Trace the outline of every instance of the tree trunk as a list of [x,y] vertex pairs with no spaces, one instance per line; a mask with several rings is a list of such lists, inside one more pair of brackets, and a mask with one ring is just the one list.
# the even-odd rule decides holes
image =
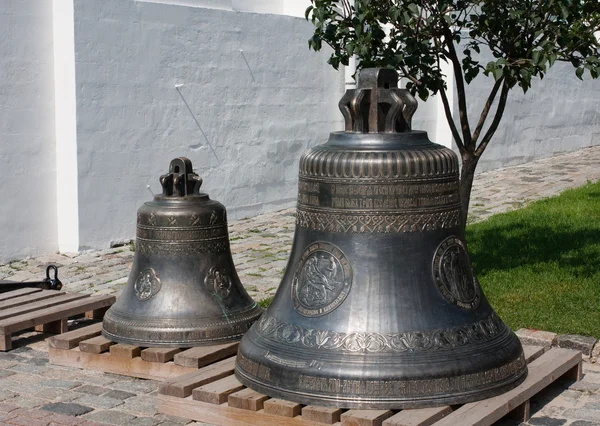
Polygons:
[[468,215],[471,191],[478,159],[473,153],[467,154],[463,157],[459,189],[461,204],[461,230],[464,236]]

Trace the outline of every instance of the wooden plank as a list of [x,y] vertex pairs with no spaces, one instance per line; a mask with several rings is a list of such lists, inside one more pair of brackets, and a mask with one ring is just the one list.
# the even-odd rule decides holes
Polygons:
[[170,415],[186,418],[205,423],[223,426],[323,426],[322,424],[305,420],[300,416],[292,418],[278,416],[267,413],[263,409],[256,412],[248,410],[243,410],[229,407],[225,404],[221,405],[216,405],[205,403],[188,398],[179,398],[160,394],[157,396],[158,408],[158,412]]
[[54,290],[44,290],[32,293],[18,297],[11,298],[0,302],[0,310],[4,310],[31,303],[36,302],[40,300],[46,299],[66,294],[62,292]]
[[20,289],[11,291],[4,293],[0,293],[0,301],[3,301],[30,294],[40,292],[43,290],[39,288],[22,288],[24,289]]
[[163,381],[167,379],[186,374],[197,370],[189,368],[178,366],[171,363],[162,364],[143,361],[140,357],[131,359],[113,356],[108,353],[97,354],[82,352],[77,348],[69,350],[60,349],[49,347],[49,360],[51,364],[99,371],[152,380]]
[[350,410],[341,415],[341,422],[342,426],[381,426],[384,420],[392,416],[394,412],[387,410]]
[[269,399],[264,401],[264,413],[279,416],[292,418],[300,415],[302,405],[294,402],[280,399]]
[[182,398],[188,397],[192,394],[192,390],[195,388],[233,374],[235,367],[235,357],[231,357],[215,363],[201,369],[185,375],[168,380],[159,385],[159,393],[166,395]]
[[[46,308],[63,304],[69,302],[82,299],[89,297],[89,295],[81,294],[71,294],[54,292],[55,293],[48,296],[41,300],[7,309],[0,310],[0,320],[21,315]],[[32,296],[43,295],[43,292],[30,295]]]
[[527,364],[531,363],[534,360],[540,357],[545,352],[545,348],[540,346],[532,346],[526,345],[528,346],[523,346],[524,356]]
[[236,355],[239,342],[232,342],[224,344],[209,346],[196,347],[185,350],[174,355],[174,363],[181,366],[199,368],[231,356]]
[[248,388],[243,389],[229,395],[228,399],[228,403],[229,407],[253,411],[263,410],[264,406],[264,401],[270,398],[265,395]]
[[49,347],[60,349],[71,349],[79,346],[80,342],[100,335],[102,328],[102,323],[98,323],[92,325],[68,332],[61,335],[51,337],[47,340]]
[[430,426],[452,412],[452,408],[448,406],[436,407],[420,409],[409,409],[403,410],[383,421],[382,426]]
[[202,401],[207,403],[219,405],[224,403],[228,400],[228,396],[232,393],[240,390],[244,387],[237,379],[234,375],[230,375],[218,380],[193,389],[192,395],[194,400]]
[[79,342],[79,348],[81,352],[83,352],[99,354],[108,350],[111,345],[115,344],[112,340],[107,339],[103,336],[98,336]]
[[92,296],[81,300],[74,301],[60,305],[51,307],[6,319],[0,321],[0,334],[7,334],[33,327],[37,325],[67,318],[87,311],[112,305],[116,299],[115,296]]
[[466,404],[438,422],[437,426],[455,426],[459,424],[466,424],[476,426],[489,426],[519,406],[567,372],[571,370],[581,362],[581,352],[560,348],[552,348],[539,358],[528,365],[529,372],[527,377],[521,385],[501,395],[476,402]]
[[339,408],[326,407],[314,406],[307,406],[302,409],[302,415],[303,419],[320,423],[328,424],[330,425],[340,421],[340,417],[343,412],[343,410]]
[[115,344],[110,346],[109,350],[111,355],[119,357],[127,358],[131,359],[140,356],[141,348],[137,346],[126,344]]
[[175,354],[176,354],[182,351],[178,348],[148,348],[141,351],[141,358],[146,361],[150,362],[154,362],[163,363],[173,360]]
[[0,333],[0,351],[8,351],[12,349],[12,336],[11,334],[5,335],[1,335]]
[[35,326],[35,331],[45,333],[60,334],[64,333],[68,331],[68,321],[69,320],[65,319],[58,320],[42,324]]

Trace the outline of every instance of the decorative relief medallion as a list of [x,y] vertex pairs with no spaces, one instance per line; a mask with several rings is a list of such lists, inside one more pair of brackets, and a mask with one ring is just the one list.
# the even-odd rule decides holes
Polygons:
[[352,282],[352,269],[346,257],[340,249],[330,243],[322,242],[314,242],[304,251],[298,263],[292,284],[292,298],[296,311],[305,317],[317,317],[330,313],[343,303],[349,292]]
[[217,295],[222,299],[226,298],[230,295],[232,287],[232,281],[228,274],[226,270],[216,267],[212,267],[205,279],[205,284],[210,291]]
[[389,333],[365,332],[345,333],[327,330],[305,328],[298,325],[286,323],[264,313],[257,323],[257,330],[265,338],[282,344],[303,348],[312,348],[321,350],[342,351],[353,353],[364,353],[387,352],[396,353],[450,349],[478,342],[484,342],[489,341],[509,331],[508,326],[493,312],[489,317],[471,324],[447,329],[440,329],[429,332],[411,332]]
[[161,285],[160,279],[158,278],[154,269],[150,268],[146,268],[140,272],[140,273],[134,284],[134,290],[136,295],[140,300],[145,301],[149,299],[160,291]]
[[435,253],[433,261],[433,277],[440,293],[447,301],[461,308],[470,310],[475,309],[479,306],[481,296],[479,286],[474,276],[465,245],[457,236],[450,236],[443,241],[438,247]]
[[297,208],[296,224],[302,227],[319,231],[342,233],[402,233],[421,232],[441,229],[456,228],[460,222],[460,209],[441,211],[415,213],[383,214],[372,213],[368,214],[360,213],[354,214],[342,211],[338,212],[329,210]]

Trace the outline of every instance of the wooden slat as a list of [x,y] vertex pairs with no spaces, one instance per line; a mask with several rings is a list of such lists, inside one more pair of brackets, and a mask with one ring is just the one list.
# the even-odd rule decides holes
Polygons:
[[158,406],[158,412],[166,414],[191,419],[201,422],[217,425],[239,426],[323,426],[322,424],[305,420],[300,416],[292,418],[278,416],[269,414],[262,410],[256,412],[229,407],[225,404],[220,406],[196,401],[190,398],[178,398],[160,394],[157,396]]
[[141,348],[137,346],[125,344],[115,344],[110,346],[109,350],[111,355],[119,357],[132,359],[133,358],[140,356]]
[[[73,293],[75,294],[59,293],[58,292],[47,296],[42,300],[37,301],[23,305],[1,310],[0,313],[0,320],[25,314],[31,312],[38,311],[42,309],[67,303],[73,301],[87,298],[89,295]],[[41,293],[37,293],[31,296],[36,296]]]
[[302,415],[303,419],[320,423],[328,424],[330,425],[340,421],[340,417],[343,412],[343,410],[339,408],[326,407],[312,406],[307,406],[302,409]]
[[448,406],[438,407],[419,409],[409,409],[403,410],[383,421],[382,426],[431,426],[437,421],[446,416],[452,412],[452,408]]
[[103,336],[98,336],[79,342],[79,348],[81,352],[99,354],[108,350],[110,346],[114,344],[111,340],[107,339]]
[[231,357],[224,360],[217,362],[192,373],[165,381],[159,385],[159,393],[166,395],[184,398],[192,394],[192,390],[195,388],[233,374],[235,367],[235,357]]
[[43,290],[39,288],[22,288],[24,289],[20,289],[11,291],[4,293],[0,293],[0,301],[3,301],[30,294],[40,292]]
[[240,390],[244,387],[237,379],[234,375],[230,375],[218,380],[196,388],[193,391],[192,395],[194,400],[202,401],[207,403],[219,405],[224,403],[228,400],[228,396],[232,393]]
[[233,342],[220,345],[196,347],[185,350],[174,355],[174,363],[181,366],[199,368],[231,356],[236,355],[239,342]]
[[264,401],[270,398],[265,395],[248,388],[243,389],[229,395],[228,399],[228,403],[229,407],[253,411],[263,410],[264,406]]
[[113,356],[109,353],[98,354],[82,352],[77,348],[69,350],[60,349],[49,347],[49,359],[51,364],[99,371],[158,381],[163,381],[167,379],[186,374],[197,370],[189,368],[178,366],[171,363],[155,363],[143,361],[140,357],[131,359]]
[[349,426],[381,426],[383,421],[393,415],[393,412],[388,410],[350,410],[341,415],[341,422],[342,426],[348,425]]
[[552,348],[539,358],[528,365],[529,372],[527,377],[521,385],[501,395],[476,402],[465,404],[439,422],[435,426],[455,426],[459,424],[466,424],[476,426],[486,426],[490,425],[524,403],[555,380],[573,368],[577,368],[581,360],[581,352],[559,348]]
[[545,350],[545,348],[540,346],[533,346],[525,345],[527,346],[523,346],[524,355],[525,359],[528,364],[539,357],[544,354]]
[[14,307],[23,305],[45,299],[57,296],[67,294],[62,292],[54,290],[43,290],[38,292],[28,294],[23,296],[17,297],[2,301],[0,301],[0,310],[8,309]]
[[177,348],[148,348],[141,351],[141,358],[145,361],[151,362],[164,363],[173,360],[175,354],[181,352],[181,349]]
[[16,331],[20,331],[41,324],[67,318],[88,311],[112,305],[116,299],[115,296],[94,296],[79,300],[74,301],[60,305],[47,308],[6,319],[0,321],[0,334],[8,334]]
[[79,346],[80,342],[100,335],[102,328],[102,323],[99,323],[68,332],[61,335],[51,337],[47,340],[49,347],[68,350]]
[[293,402],[280,399],[269,399],[264,401],[264,413],[279,416],[292,418],[300,415],[302,405]]

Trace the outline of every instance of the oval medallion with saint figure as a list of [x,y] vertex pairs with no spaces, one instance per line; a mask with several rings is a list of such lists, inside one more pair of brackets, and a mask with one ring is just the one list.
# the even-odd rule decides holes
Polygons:
[[349,293],[352,282],[352,269],[345,255],[338,247],[326,242],[316,242],[307,247],[299,260],[292,284],[292,298],[296,311],[306,317],[318,317],[331,312],[341,305]]
[[481,298],[479,285],[474,277],[472,268],[465,245],[457,236],[450,236],[443,241],[438,247],[435,253],[433,261],[433,277],[439,291],[444,298],[449,302],[463,309],[474,309],[478,307]]

